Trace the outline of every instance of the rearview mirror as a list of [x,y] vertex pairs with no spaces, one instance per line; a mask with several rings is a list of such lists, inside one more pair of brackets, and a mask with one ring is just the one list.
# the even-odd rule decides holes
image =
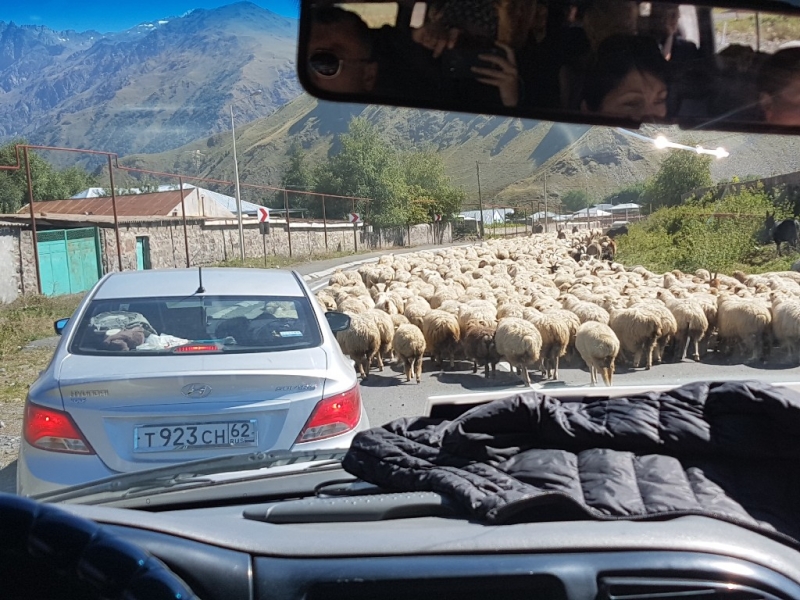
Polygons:
[[348,329],[350,326],[350,316],[344,313],[335,311],[325,312],[326,319],[331,329],[334,333]]
[[54,322],[54,328],[56,335],[62,335],[63,331],[69,322],[69,318],[62,318]]
[[642,123],[676,124],[684,128],[717,129],[748,132],[800,132],[800,9],[784,2],[768,3],[786,13],[763,12],[755,2],[715,2],[715,6],[617,0],[478,0],[468,3],[458,0],[431,0],[412,2],[339,2],[302,0],[298,75],[307,92],[322,99],[503,115],[565,122],[638,128]]

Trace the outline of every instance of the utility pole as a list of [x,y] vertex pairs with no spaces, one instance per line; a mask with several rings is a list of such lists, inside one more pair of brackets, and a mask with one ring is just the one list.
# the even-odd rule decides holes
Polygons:
[[236,147],[235,120],[234,122],[233,103],[230,106],[230,114],[232,130],[233,157],[234,163],[235,187],[236,204],[239,238],[239,252],[240,260],[244,261],[245,255],[244,251],[243,228],[242,206],[241,201],[240,185]]
[[545,169],[544,174],[544,224],[545,222],[544,230],[546,234],[548,231],[548,211],[547,188],[547,178],[546,176],[547,172]]
[[484,227],[483,210],[481,190],[480,173],[480,163],[476,161],[477,174],[478,192],[479,218],[479,234],[481,239],[485,238],[484,237]]

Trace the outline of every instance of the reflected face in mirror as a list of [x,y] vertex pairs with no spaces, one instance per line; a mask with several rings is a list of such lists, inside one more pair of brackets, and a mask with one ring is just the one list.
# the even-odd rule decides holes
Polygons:
[[773,125],[792,126],[800,126],[800,48],[788,48],[780,51],[769,57],[762,67],[759,76],[758,84],[759,88],[759,103],[765,121]]
[[666,116],[667,87],[664,81],[654,74],[636,70],[631,70],[620,83],[620,84],[606,95],[599,108],[599,112],[608,115],[630,118],[636,120],[663,120]]
[[640,121],[660,121],[666,119],[668,89],[666,81],[667,64],[654,39],[634,36],[614,36],[601,43],[596,62],[586,81],[582,106],[583,111]]
[[318,88],[330,92],[348,94],[360,94],[369,92],[374,88],[377,72],[377,64],[371,59],[372,50],[369,29],[359,16],[352,12],[334,7],[315,10],[310,30],[308,53],[308,70],[310,78]]

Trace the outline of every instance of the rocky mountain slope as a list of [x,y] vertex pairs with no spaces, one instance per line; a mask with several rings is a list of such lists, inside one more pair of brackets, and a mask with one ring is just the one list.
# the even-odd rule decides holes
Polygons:
[[[102,34],[95,32],[55,32],[46,28],[0,23],[0,141],[23,136],[36,143],[108,150],[123,154],[164,151],[230,127],[229,104],[236,100],[236,118],[243,123],[270,113],[298,95],[301,89],[294,74],[297,23],[245,1],[211,10],[197,9],[181,17],[161,19],[123,32]],[[258,96],[246,97],[255,90],[264,90]]]

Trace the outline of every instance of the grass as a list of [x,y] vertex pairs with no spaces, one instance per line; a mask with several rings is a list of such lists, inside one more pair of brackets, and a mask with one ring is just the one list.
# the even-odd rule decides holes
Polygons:
[[774,244],[767,245],[756,248],[744,263],[737,264],[733,270],[739,270],[749,273],[761,273],[781,271],[787,271],[791,269],[791,265],[800,258],[797,252],[789,252],[785,244],[783,245],[782,256],[778,256],[776,248]]
[[24,297],[0,308],[0,402],[22,402],[30,385],[46,365],[52,355],[52,348],[35,349],[25,349],[26,345],[33,341],[54,335],[53,322],[60,318],[71,316],[82,299],[81,295],[59,297],[31,296]]

